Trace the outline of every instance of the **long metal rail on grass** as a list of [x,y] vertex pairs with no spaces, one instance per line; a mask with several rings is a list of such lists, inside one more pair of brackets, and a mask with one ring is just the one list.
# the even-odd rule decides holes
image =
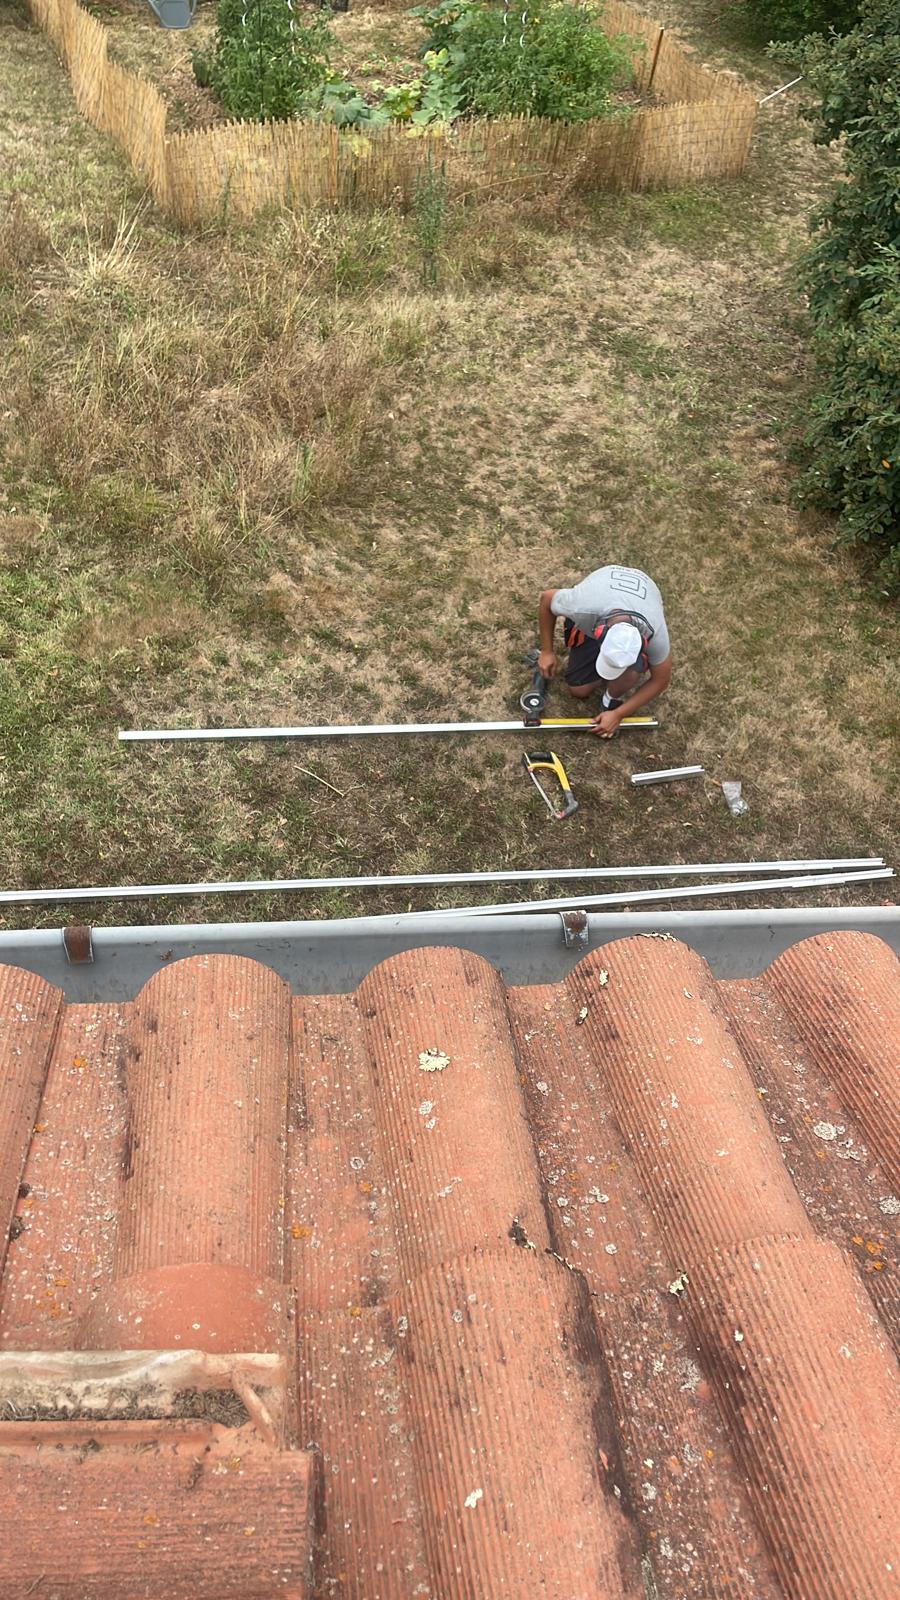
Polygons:
[[[119,742],[168,742],[252,740],[342,738],[384,735],[429,735],[515,732],[533,737],[536,731],[583,732],[595,726],[592,718],[545,718],[530,726],[520,721],[423,723],[419,724],[342,725],[298,727],[286,726],[232,728],[119,730]],[[626,729],[652,730],[658,728],[658,720],[651,716],[635,716],[621,718],[619,726]]]
[[[478,916],[585,909],[653,902],[702,897],[715,897],[733,894],[779,891],[791,888],[814,889],[894,878],[894,869],[881,868],[859,872],[788,876],[769,879],[679,887],[521,902],[504,903],[408,913],[404,915],[404,920],[430,921],[437,917],[456,916]],[[383,916],[359,919],[370,922],[391,920]]]
[[[293,892],[358,888],[403,888],[525,882],[612,879],[621,880],[658,877],[711,876],[765,872],[784,873],[847,870],[860,879],[892,874],[883,870],[883,857],[770,861],[575,868],[560,868],[408,874],[341,876],[310,878],[181,883],[10,890],[0,892],[0,904],[61,903],[82,900],[107,900],[263,892]],[[466,908],[475,915],[485,911],[523,909],[513,906]],[[689,889],[690,893],[725,892],[711,885]],[[661,890],[651,892],[663,899],[683,891]],[[542,908],[543,902],[526,903],[525,909]],[[825,880],[805,876],[802,882],[817,883]],[[634,893],[622,896],[626,902],[641,896]],[[425,917],[444,913],[411,913]],[[576,903],[586,905],[583,897]]]

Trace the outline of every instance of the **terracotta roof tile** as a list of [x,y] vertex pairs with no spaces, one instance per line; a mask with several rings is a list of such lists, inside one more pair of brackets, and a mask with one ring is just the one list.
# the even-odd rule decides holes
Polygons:
[[384,1303],[397,1286],[399,1269],[388,1187],[389,1170],[376,1129],[375,1094],[362,1024],[352,996],[316,996],[294,1000],[294,1034],[291,1069],[292,1101],[288,1242],[300,1308],[322,1311]]
[[121,1276],[194,1261],[242,1266],[261,1277],[280,1275],[282,1219],[278,1204],[284,1185],[286,1110],[285,1064],[290,1032],[290,993],[272,971],[244,959],[232,957],[179,963],[157,974],[129,1009],[126,1069],[130,1116],[124,1175],[127,1187],[117,1257]]
[[889,1594],[896,1586],[891,1577],[898,1534],[898,1502],[881,1496],[897,1480],[900,1383],[896,1362],[862,1286],[842,1252],[830,1243],[795,1237],[756,1240],[719,1253],[695,1267],[692,1319],[749,1487],[757,1519],[784,1588],[812,1596]]
[[479,1596],[528,1595],[542,1592],[575,1596],[638,1596],[637,1551],[625,1506],[598,1472],[600,1451],[616,1452],[615,1433],[610,1423],[600,1347],[583,1282],[545,1254],[522,1247],[494,1253],[477,1251],[415,1277],[397,1300],[395,1310],[409,1325],[400,1349],[414,1424],[413,1437],[436,1593],[466,1593],[477,1572]]
[[[74,1577],[47,1560],[60,1595],[172,1596],[199,1549],[212,1594],[305,1593],[309,1511],[314,1499],[317,1572],[309,1592],[324,1600],[476,1600],[543,1594],[557,1600],[888,1600],[900,1587],[896,1248],[900,1007],[896,960],[877,939],[839,933],[794,946],[759,979],[716,984],[701,959],[673,941],[631,938],[586,957],[563,984],[508,990],[488,964],[459,950],[415,950],[381,965],[353,995],[293,999],[271,971],[235,957],[194,958],[162,971],[128,1007],[66,1007],[46,985],[10,968],[0,974],[0,1190],[19,1217],[0,1286],[0,1349],[178,1349],[236,1353],[235,1387],[251,1412],[232,1427],[187,1422],[176,1449],[171,1417],[130,1424],[0,1422],[6,1493],[34,1492],[16,1545],[17,1582],[40,1576],[38,1533],[55,1504],[77,1505],[86,1554]],[[265,1545],[247,1555],[237,1521],[255,1503],[273,1510]],[[135,1517],[149,1495],[167,1507],[171,1538],[153,1524],[154,1567]],[[269,1353],[281,1388],[248,1391],[248,1352]],[[208,1462],[253,1461],[239,1501]],[[183,1519],[187,1480],[210,1487],[192,1522]],[[84,1452],[97,1427],[120,1428],[118,1441]],[[54,1426],[71,1430],[65,1450],[48,1453]]]
[[785,1164],[817,1234],[839,1243],[865,1279],[867,1290],[896,1349],[900,1349],[900,1243],[895,1216],[900,1215],[900,1200],[886,1182],[877,1182],[880,1168],[868,1158],[868,1147],[855,1117],[849,1112],[801,1038],[779,995],[770,986],[771,973],[764,982],[734,982],[721,986],[723,1002],[779,1142]]
[[[607,1082],[613,1104],[660,1231],[676,1267],[684,1267],[717,1245],[772,1232],[811,1232],[811,1227],[784,1165],[777,1142],[723,1012],[705,962],[684,946],[640,940],[614,944],[581,962],[569,981],[577,1002],[589,1009],[584,1028],[594,1057]],[[597,982],[600,970],[609,974],[604,987]]]
[[511,1221],[516,1216],[540,1250],[548,1243],[538,1166],[525,1113],[502,981],[489,963],[465,951],[424,949],[397,956],[379,966],[362,982],[357,997],[368,1045],[375,1091],[377,1125],[391,1177],[394,1213],[403,1270],[409,1275],[452,1258],[476,1246],[506,1248]]
[[301,1452],[279,1452],[260,1458],[244,1450],[243,1442],[233,1430],[172,1425],[151,1432],[142,1424],[93,1424],[88,1435],[69,1424],[45,1422],[35,1445],[23,1426],[3,1425],[15,1435],[0,1446],[0,1491],[4,1511],[3,1538],[0,1542],[0,1593],[9,1597],[43,1592],[54,1600],[265,1600],[274,1595],[301,1600],[309,1593],[312,1506],[310,1457]]
[[28,1149],[49,1061],[50,1051],[62,997],[42,980],[17,968],[0,968],[0,1057],[4,1067],[0,1079],[0,1269],[3,1263]]
[[167,1347],[184,1341],[215,1350],[270,1348],[286,1339],[291,1296],[284,1280],[284,1221],[287,1132],[287,1068],[292,1001],[286,985],[271,971],[243,958],[224,957],[180,963],[157,974],[127,1011],[124,1063],[127,1114],[120,1213],[112,1282],[95,1300],[88,1317],[87,1343],[97,1346]]
[[[591,1288],[621,1441],[620,1457],[611,1456],[603,1472],[637,1509],[663,1595],[697,1596],[697,1574],[702,1572],[705,1597],[780,1594],[751,1511],[745,1483],[731,1456],[731,1444],[710,1383],[697,1361],[697,1340],[687,1313],[687,1299],[667,1288],[682,1276],[655,1223],[633,1157],[613,1108],[609,1082],[585,1024],[579,1025],[577,999],[563,987],[511,989],[509,1001],[528,1074],[526,1091],[548,1198],[554,1248],[584,1275]],[[605,963],[590,976],[596,992],[604,992]]]
[[847,1109],[856,1116],[861,1130],[895,1188],[900,1186],[900,1097],[897,1092],[900,1027],[900,987],[897,982],[896,959],[884,943],[872,935],[848,932],[835,936],[819,935],[789,949],[771,966],[769,984],[782,999],[796,1027],[823,1073],[831,1080]]
[[299,1318],[300,1440],[314,1447],[320,1470],[318,1538],[325,1593],[377,1595],[394,1592],[405,1597],[431,1595],[419,1483],[413,1453],[413,1427],[407,1390],[401,1370],[395,1320],[389,1308],[355,1306],[332,1313],[309,1312]]
[[53,1015],[59,1017],[39,1112],[35,1103],[24,1140],[30,1146],[22,1177],[26,1192],[18,1208],[22,1231],[11,1250],[0,1288],[0,1336],[4,1347],[62,1349],[77,1342],[77,1325],[97,1291],[112,1278],[121,1192],[126,1104],[120,1073],[125,1008],[113,1005],[70,1005],[58,1010],[59,996],[54,996]]

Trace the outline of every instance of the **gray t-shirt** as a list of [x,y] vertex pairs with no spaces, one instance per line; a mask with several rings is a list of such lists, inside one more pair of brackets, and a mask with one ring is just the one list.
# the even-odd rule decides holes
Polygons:
[[620,566],[607,566],[593,572],[572,588],[558,589],[551,603],[553,615],[569,617],[589,638],[609,615],[620,612],[635,616],[638,628],[643,618],[654,631],[648,649],[650,665],[660,665],[671,651],[660,591],[655,583],[641,570]]

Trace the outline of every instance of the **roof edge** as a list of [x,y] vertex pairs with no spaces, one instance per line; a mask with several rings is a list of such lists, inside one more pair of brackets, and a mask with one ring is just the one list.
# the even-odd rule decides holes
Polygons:
[[900,907],[863,907],[567,913],[569,932],[560,913],[513,914],[472,918],[450,912],[425,922],[405,916],[330,920],[95,927],[88,942],[92,959],[75,962],[68,957],[61,929],[0,931],[0,964],[22,967],[61,988],[68,1002],[131,1001],[147,981],[170,962],[197,955],[228,954],[248,957],[272,968],[299,994],[351,992],[378,963],[403,951],[430,946],[451,946],[478,953],[495,966],[509,986],[560,981],[589,949],[633,935],[659,935],[678,939],[704,957],[716,978],[755,977],[792,944],[817,934],[848,930],[875,934],[900,956]]

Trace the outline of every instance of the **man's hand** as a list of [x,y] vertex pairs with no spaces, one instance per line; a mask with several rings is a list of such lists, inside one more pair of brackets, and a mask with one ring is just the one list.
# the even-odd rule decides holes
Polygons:
[[601,711],[593,720],[593,731],[601,737],[609,738],[615,735],[624,712],[622,708]]
[[553,650],[541,650],[538,655],[537,664],[539,670],[544,678],[550,680],[556,675],[557,669],[557,658]]

